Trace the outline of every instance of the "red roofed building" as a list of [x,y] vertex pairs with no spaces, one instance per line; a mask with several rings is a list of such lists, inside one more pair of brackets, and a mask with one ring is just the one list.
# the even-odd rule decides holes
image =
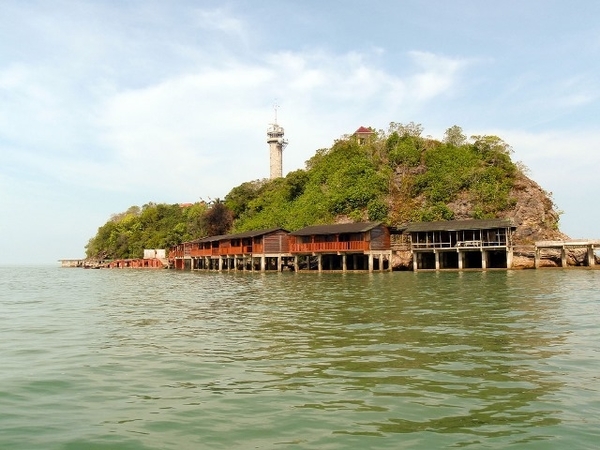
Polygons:
[[357,138],[359,144],[363,144],[367,142],[374,133],[372,129],[362,126],[358,129],[357,129],[353,135]]

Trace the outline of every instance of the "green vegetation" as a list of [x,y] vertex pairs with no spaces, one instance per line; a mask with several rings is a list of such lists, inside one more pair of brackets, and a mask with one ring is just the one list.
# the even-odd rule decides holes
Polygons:
[[309,225],[330,223],[343,217],[354,221],[371,220],[394,224],[416,221],[449,220],[455,218],[455,202],[469,205],[467,216],[474,218],[492,218],[516,205],[510,193],[517,177],[523,168],[511,162],[511,147],[497,136],[473,136],[468,140],[459,126],[447,129],[443,142],[422,136],[422,127],[418,124],[391,123],[387,131],[375,131],[364,143],[352,136],[337,140],[330,149],[319,149],[307,162],[305,170],[297,170],[280,179],[250,181],[233,188],[223,200],[211,204],[199,203],[189,206],[148,204],[141,208],[133,207],[126,212],[112,217],[90,241],[87,247],[87,256],[124,257],[140,257],[144,248],[167,248],[174,244],[209,235],[277,227],[293,230]]
[[352,137],[339,140],[329,149],[320,149],[306,164],[306,170],[294,171],[282,179],[245,183],[233,189],[225,198],[225,204],[234,212],[234,228],[239,231],[278,226],[292,230],[308,225],[332,222],[343,215],[352,220],[378,220],[391,224],[396,224],[414,221],[451,220],[455,217],[451,204],[459,198],[464,199],[472,206],[470,214],[471,218],[490,218],[513,206],[515,202],[510,193],[519,170],[510,158],[511,148],[497,136],[473,136],[469,142],[458,126],[449,127],[443,142],[421,136],[422,126],[413,123],[405,124],[391,123],[387,132],[381,131],[374,132],[370,139],[362,144]]
[[168,248],[173,245],[203,236],[225,233],[231,226],[232,216],[230,212],[219,199],[209,205],[204,202],[187,205],[147,204],[142,207],[133,206],[123,213],[113,215],[108,222],[99,228],[97,234],[88,243],[86,247],[86,257],[91,258],[111,259],[122,258],[141,258],[145,248]]

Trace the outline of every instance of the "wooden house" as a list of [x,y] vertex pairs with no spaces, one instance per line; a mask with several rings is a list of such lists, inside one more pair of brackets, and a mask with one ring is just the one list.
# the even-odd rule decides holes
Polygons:
[[390,233],[388,228],[379,222],[361,222],[359,223],[352,223],[310,226],[294,232],[290,233],[290,252],[294,257],[295,270],[370,270],[391,270],[391,260]]
[[207,237],[174,246],[170,255],[176,269],[233,270],[282,270],[283,266],[289,264],[290,255],[289,250],[288,232],[281,227],[240,233]]
[[410,235],[410,245],[413,258],[413,270],[467,269],[512,268],[512,238],[515,228],[512,222],[506,219],[492,219],[490,220],[471,220],[445,221],[414,223],[407,226],[405,232]]

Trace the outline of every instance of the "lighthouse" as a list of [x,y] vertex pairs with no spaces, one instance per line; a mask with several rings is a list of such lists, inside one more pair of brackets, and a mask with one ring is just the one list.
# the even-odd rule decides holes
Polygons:
[[269,144],[270,154],[270,179],[273,179],[282,177],[282,154],[284,149],[288,143],[284,138],[284,128],[277,124],[277,105],[274,106],[275,114],[275,118],[274,123],[270,124],[267,130],[267,143]]

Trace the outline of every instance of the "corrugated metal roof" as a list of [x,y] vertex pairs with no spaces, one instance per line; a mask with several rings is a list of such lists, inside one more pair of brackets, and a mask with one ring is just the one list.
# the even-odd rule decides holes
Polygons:
[[200,239],[193,241],[199,243],[221,241],[226,240],[247,238],[251,238],[268,234],[278,231],[282,231],[287,232],[287,230],[280,228],[269,228],[271,229],[255,230],[233,234],[221,235],[215,236],[211,236]]
[[467,230],[486,229],[515,227],[510,219],[494,219],[484,220],[473,219],[469,220],[441,221],[415,223],[409,224],[406,228],[406,232],[435,231],[454,231]]
[[299,236],[324,235],[327,235],[347,233],[359,233],[369,231],[382,223],[380,222],[359,222],[357,223],[350,223],[327,225],[318,225],[306,227],[289,234]]

